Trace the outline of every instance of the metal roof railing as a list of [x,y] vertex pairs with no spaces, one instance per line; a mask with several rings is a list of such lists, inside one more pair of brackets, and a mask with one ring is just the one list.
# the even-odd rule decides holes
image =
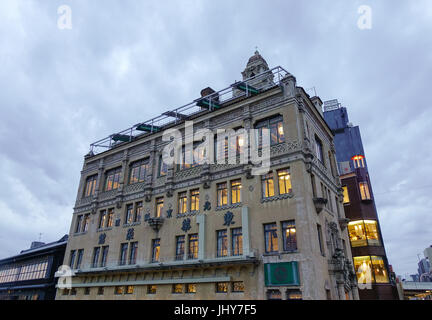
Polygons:
[[129,128],[113,134],[90,145],[90,155],[94,155],[98,154],[122,144],[136,140],[138,137],[158,132],[169,126],[178,124],[200,113],[205,114],[222,108],[224,104],[241,97],[248,97],[276,86],[279,85],[280,81],[289,74],[286,70],[278,66],[267,71],[233,84],[226,88],[195,100],[187,104],[172,110],[166,112],[149,120],[136,124]]

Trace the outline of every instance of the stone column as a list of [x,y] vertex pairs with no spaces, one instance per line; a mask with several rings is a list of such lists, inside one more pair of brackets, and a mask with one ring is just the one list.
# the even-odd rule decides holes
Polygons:
[[339,296],[339,300],[346,300],[345,294],[344,281],[337,281],[337,285]]
[[250,246],[249,227],[249,216],[248,207],[243,205],[242,210],[242,229],[243,249],[243,255],[246,256],[250,255]]
[[198,225],[199,223],[198,243],[198,260],[204,260],[205,256],[205,242],[206,234],[205,230],[206,226],[206,214],[196,215],[196,221]]

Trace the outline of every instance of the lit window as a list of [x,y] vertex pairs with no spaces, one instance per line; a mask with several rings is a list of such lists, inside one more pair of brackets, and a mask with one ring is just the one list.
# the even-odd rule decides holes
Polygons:
[[380,245],[378,230],[377,226],[377,222],[373,220],[360,220],[358,221],[353,221],[348,224],[348,229],[351,243],[352,247],[356,247],[370,245]]
[[283,241],[284,251],[296,251],[297,249],[296,232],[295,221],[293,220],[291,221],[282,222],[282,229]]
[[354,267],[356,272],[358,283],[364,284],[371,283],[388,283],[389,281],[388,276],[383,259],[382,257],[372,256],[362,256],[360,257],[354,257]]
[[126,286],[126,288],[125,293],[128,294],[133,294],[134,292],[134,286],[130,285]]
[[97,177],[97,175],[95,175],[88,177],[86,180],[86,184],[84,193],[84,197],[87,197],[93,195],[95,192]]
[[371,198],[369,190],[369,187],[367,182],[361,182],[360,181],[359,186],[361,197],[362,200],[370,200]]
[[181,215],[182,214],[187,212],[187,192],[181,192],[179,193],[178,194],[178,211]]
[[219,282],[217,283],[216,284],[216,292],[221,293],[227,293],[228,291],[228,284],[230,283],[226,282]]
[[84,216],[83,225],[82,232],[87,232],[88,230],[89,225],[90,221],[90,216],[91,215],[87,214]]
[[276,223],[273,223],[269,224],[265,224],[264,227],[265,248],[265,252],[268,253],[273,253],[278,252],[277,228]]
[[227,256],[227,246],[228,242],[227,235],[227,231],[225,230],[221,230],[217,231],[217,257],[223,257]]
[[279,193],[282,194],[286,194],[291,192],[292,190],[291,183],[291,179],[289,171],[286,169],[282,169],[284,170],[279,170],[277,171],[279,187]]
[[244,282],[242,281],[237,281],[232,283],[232,292],[244,292]]
[[164,198],[162,197],[158,198],[156,198],[156,217],[161,217],[163,209],[164,203]]
[[107,217],[106,210],[102,210],[101,212],[100,210],[99,226],[99,230],[100,229],[105,227]]
[[190,191],[191,197],[191,206],[190,210],[191,212],[200,210],[199,209],[199,189],[195,189],[197,190],[192,190]]
[[274,188],[273,173],[269,173],[267,174],[262,176],[262,194],[263,198],[266,198],[274,196]]
[[342,187],[343,191],[343,204],[346,204],[350,202],[348,191],[348,190],[347,186],[344,186]]
[[292,289],[288,289],[286,292],[287,296],[287,300],[302,300],[302,294],[300,290]]
[[160,239],[153,239],[152,242],[152,262],[157,262],[159,261],[160,249]]
[[114,213],[114,209],[113,208],[109,208],[111,209],[108,209],[108,213],[107,226],[108,228],[113,226]]
[[196,293],[196,284],[187,284],[186,287],[186,293]]
[[134,218],[134,222],[139,222],[141,219],[141,217],[143,213],[143,203],[141,202],[137,202],[136,205],[135,213]]
[[146,177],[146,172],[148,171],[149,165],[148,160],[144,160],[146,161],[138,161],[131,164],[129,183],[130,184],[131,184],[139,182],[144,182]]
[[198,257],[198,234],[191,234],[190,236],[189,234],[189,238],[188,255],[188,259],[197,259]]
[[155,285],[149,285],[147,288],[147,293],[150,294],[156,294],[157,286]]
[[241,189],[242,187],[241,180],[236,180],[231,182],[231,203],[233,204],[240,203],[241,201]]
[[227,183],[221,183],[217,184],[217,206],[220,206],[227,205]]
[[284,136],[283,121],[282,116],[277,116],[272,118],[260,121],[255,126],[256,129],[258,129],[258,144],[260,148],[262,145],[262,130],[265,129],[269,129],[270,131],[270,145],[273,145],[281,143],[285,141]]
[[351,158],[354,164],[354,168],[364,168],[365,166],[364,160],[364,156],[361,155],[357,155]]
[[106,176],[105,191],[108,191],[116,189],[119,187],[121,171],[121,167],[107,171]]
[[178,294],[179,292],[180,294],[183,293],[183,284],[174,284],[173,287],[173,291],[171,292],[176,293]]
[[235,228],[231,229],[232,249],[232,255],[236,256],[238,255],[242,255],[243,253],[242,247],[243,243],[242,236],[242,228]]
[[122,286],[116,286],[115,289],[115,294],[118,295],[122,295],[124,292],[124,287]]

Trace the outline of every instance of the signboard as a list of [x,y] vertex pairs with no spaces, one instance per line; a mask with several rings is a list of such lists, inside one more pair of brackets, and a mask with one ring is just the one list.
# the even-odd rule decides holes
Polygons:
[[298,262],[294,261],[294,262],[269,263],[264,264],[265,282],[265,286],[270,286],[300,285],[298,269]]

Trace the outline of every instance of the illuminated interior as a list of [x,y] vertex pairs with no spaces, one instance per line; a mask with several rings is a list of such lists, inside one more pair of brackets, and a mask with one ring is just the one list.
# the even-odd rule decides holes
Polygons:
[[279,190],[280,194],[286,194],[291,192],[292,190],[290,172],[286,169],[282,170],[278,170],[277,173],[278,174]]
[[344,186],[342,187],[343,191],[343,204],[346,204],[350,202],[348,191],[348,190],[347,186]]
[[356,168],[363,168],[365,167],[364,160],[364,156],[362,155],[357,155],[351,158],[352,162],[353,161],[355,169]]
[[357,247],[370,245],[372,246],[376,245],[380,245],[379,236],[377,226],[377,222],[373,220],[359,220],[357,221],[353,221],[348,224],[348,229],[352,248],[353,247]]
[[362,284],[375,283],[388,283],[389,281],[387,272],[382,257],[374,256],[362,256],[358,257],[354,257],[354,267],[356,272],[358,283]]
[[362,200],[370,200],[371,198],[369,190],[369,187],[367,182],[361,182],[360,181],[359,186],[361,197]]

